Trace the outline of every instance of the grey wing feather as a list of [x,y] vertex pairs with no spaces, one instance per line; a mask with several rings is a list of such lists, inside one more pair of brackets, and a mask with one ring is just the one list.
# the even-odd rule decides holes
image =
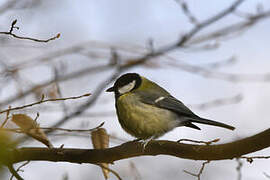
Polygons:
[[148,93],[142,92],[144,93],[137,93],[141,96],[140,100],[144,103],[154,105],[157,107],[166,109],[170,110],[174,112],[180,116],[184,117],[182,122],[183,124],[182,125],[196,129],[200,129],[200,128],[196,126],[191,122],[205,124],[222,127],[232,130],[236,129],[232,126],[226,124],[211,120],[202,118],[193,113],[193,112],[180,101],[175,98],[169,94],[164,96],[161,96],[157,94],[153,93]]
[[[190,109],[183,104],[183,103],[172,96],[168,94],[169,95],[162,96],[158,94],[154,93],[139,92],[138,94],[139,94],[141,98],[139,99],[144,103],[154,105],[160,108],[162,108],[170,110],[181,116],[184,116],[192,118],[198,118],[198,116],[193,113]],[[158,100],[159,99],[161,100]]]

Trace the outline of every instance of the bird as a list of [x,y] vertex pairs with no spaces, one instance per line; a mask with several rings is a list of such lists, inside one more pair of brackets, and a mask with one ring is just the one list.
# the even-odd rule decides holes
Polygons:
[[194,113],[185,105],[179,100],[174,97],[166,90],[154,82],[136,73],[126,73],[121,76],[115,81],[114,85],[106,90],[108,92],[113,92],[115,96],[115,107],[119,122],[122,128],[129,134],[135,137],[144,143],[144,149],[148,142],[161,136],[177,127],[183,126],[199,130],[201,130],[195,123],[210,125],[225,128],[233,131],[235,127],[223,123],[200,117]]

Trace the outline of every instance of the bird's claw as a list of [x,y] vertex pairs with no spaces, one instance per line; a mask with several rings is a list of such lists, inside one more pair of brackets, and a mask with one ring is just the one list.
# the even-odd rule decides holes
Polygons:
[[153,137],[152,137],[148,139],[138,139],[134,140],[142,144],[143,148],[143,153],[145,151],[146,147],[151,140],[153,140]]

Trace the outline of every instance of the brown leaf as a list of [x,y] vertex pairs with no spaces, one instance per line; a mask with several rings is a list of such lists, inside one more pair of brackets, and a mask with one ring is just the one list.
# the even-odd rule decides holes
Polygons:
[[49,148],[53,148],[53,146],[50,142],[45,134],[41,128],[40,130],[39,124],[30,117],[24,114],[13,114],[12,117],[12,122],[13,122],[18,126],[20,127],[22,131],[28,135],[44,144]]
[[[100,128],[96,130],[91,132],[91,135],[92,143],[95,149],[104,149],[109,147],[109,136],[104,128]],[[105,179],[108,179],[109,177],[109,170],[105,168],[108,168],[108,163],[99,163],[104,167],[106,167],[104,168],[102,168],[103,176],[104,174]]]

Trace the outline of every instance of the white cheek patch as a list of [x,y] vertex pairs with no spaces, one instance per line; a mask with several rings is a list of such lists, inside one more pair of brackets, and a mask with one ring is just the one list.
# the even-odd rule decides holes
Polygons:
[[121,95],[122,94],[129,92],[135,87],[136,81],[134,80],[128,84],[124,86],[119,88],[118,91]]

